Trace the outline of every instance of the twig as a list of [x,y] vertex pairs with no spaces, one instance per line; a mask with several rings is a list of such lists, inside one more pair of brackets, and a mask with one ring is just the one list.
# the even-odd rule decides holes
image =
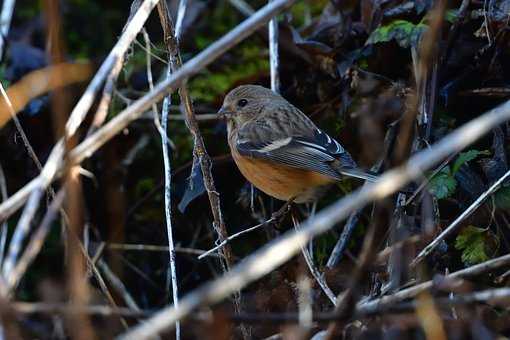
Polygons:
[[[275,92],[280,93],[279,63],[278,38],[278,23],[277,16],[274,16],[270,21],[268,25],[269,45],[270,70],[271,84],[271,89]],[[268,4],[269,3],[274,0],[268,0]]]
[[188,4],[188,0],[180,0],[179,3],[177,13],[175,28],[175,36],[178,42],[179,41],[180,41],[184,19],[184,18]]
[[[376,246],[376,230],[380,228],[383,223],[381,219],[376,218],[371,220],[364,238],[362,247],[356,267],[351,273],[350,278],[347,284],[347,289],[337,296],[337,304],[334,309],[334,313],[341,317],[348,317],[353,314],[356,302],[361,299],[361,291],[360,286],[368,277],[369,268],[375,258]],[[323,340],[330,340],[336,338],[339,332],[339,323],[330,323],[327,328],[327,331],[323,337]],[[382,210],[383,208],[376,207],[378,211]]]
[[[5,249],[8,230],[8,226],[7,221],[5,221],[1,224],[0,229],[1,227],[0,234],[0,266],[2,265],[5,253]],[[7,183],[5,178],[5,174],[2,166],[0,163],[0,195],[2,202],[6,200],[8,197]]]
[[140,311],[139,307],[135,300],[129,292],[122,281],[115,275],[104,260],[100,259],[97,263],[98,267],[102,270],[106,278],[114,288],[122,297],[128,307],[132,310],[136,311]]
[[[168,120],[169,110],[171,103],[171,93],[164,97],[161,117],[162,123],[162,131],[160,132],[162,143],[162,147],[164,166],[164,195],[167,236],[169,248],[169,269],[167,278],[167,282],[172,288],[172,297],[174,305],[178,306],[178,284],[176,271],[175,254],[172,226],[171,201],[171,168],[170,157],[168,147]],[[163,30],[164,34],[164,39],[168,54],[168,65],[166,79],[170,78],[172,71],[175,71],[176,65],[176,55],[178,54],[177,45],[171,44],[171,40],[175,38],[178,41],[181,28],[186,8],[186,2],[182,0],[179,3],[179,11],[178,24],[176,29],[175,37],[170,14],[165,1],[161,1],[158,5],[158,12]],[[181,336],[181,332],[180,323],[176,323],[175,332],[176,330],[176,339],[180,340]]]
[[231,235],[221,242],[215,247],[209,250],[202,254],[198,258],[199,260],[207,256],[211,256],[211,253],[218,249],[219,249],[229,243],[234,239],[242,235],[250,232],[260,228],[261,227],[274,223],[277,223],[282,220],[283,217],[289,212],[291,204],[293,203],[293,200],[288,200],[277,212],[273,213],[271,218],[259,224],[241,231],[237,233]]
[[[31,205],[27,205],[24,222],[25,224],[16,229],[13,240],[20,243],[11,243],[9,254],[7,261],[4,265],[3,270],[5,274],[9,272],[13,266],[24,238],[30,227],[25,222],[30,221],[37,208],[43,190],[48,187],[53,180],[61,166],[65,151],[64,144],[61,139],[54,147],[40,175],[29,183],[8,200],[0,205],[0,221],[4,220],[20,207],[30,196]],[[66,132],[67,136],[73,135],[85,117],[88,110],[92,104],[95,96],[104,79],[119,56],[123,55],[147,18],[151,10],[156,4],[158,0],[145,0],[144,2],[133,18],[117,43],[110,53],[74,109],[66,126]]]
[[[370,301],[361,303],[357,305],[356,310],[357,313],[372,313],[382,308],[385,308],[403,300],[414,297],[418,294],[433,287],[434,281],[430,280],[422,283],[402,290],[394,294]],[[455,279],[478,275],[487,272],[487,271],[510,265],[510,255],[505,255],[458,271],[445,276],[445,279]]]
[[2,11],[0,15],[0,60],[3,54],[5,43],[6,38],[8,34],[15,5],[16,1],[14,0],[4,0],[2,6]]
[[298,303],[299,313],[298,311],[299,324],[304,330],[308,330],[312,328],[313,318],[313,305],[312,288],[311,281],[308,276],[303,274],[300,275],[297,283],[299,296],[298,299]]
[[417,264],[421,261],[436,248],[439,243],[443,240],[464,220],[468,217],[493,193],[497,190],[500,186],[510,175],[510,170],[509,170],[474,201],[464,212],[460,215],[437,237],[424,248],[411,263],[411,266],[415,266]]
[[10,99],[9,98],[6,93],[2,83],[0,81],[0,90],[1,94],[7,105],[9,111],[15,124],[17,131],[21,137],[28,154],[35,164],[39,171],[43,170],[42,169],[42,165],[28,139],[28,138],[21,125],[21,123],[17,117]]
[[23,314],[45,313],[58,314],[80,313],[87,314],[91,314],[103,316],[119,316],[139,318],[148,317],[154,313],[150,311],[135,310],[128,308],[114,308],[104,305],[96,305],[78,306],[71,304],[34,303],[20,302],[15,302],[10,305],[17,312]]
[[[315,265],[308,249],[305,245],[301,250],[302,254],[308,267],[310,272],[321,288],[326,296],[335,307],[337,304],[337,298],[328,285],[325,281],[322,274],[319,271]],[[292,214],[292,221],[295,229],[297,232],[300,228],[299,223]]]
[[36,231],[32,236],[23,254],[13,268],[5,278],[8,290],[14,289],[25,272],[40,251],[55,219],[56,218],[65,196],[65,190],[61,189],[56,195]]
[[244,15],[249,17],[250,16],[255,12],[253,8],[247,3],[243,0],[229,0],[230,3],[239,11]]
[[[126,244],[112,243],[108,243],[106,246],[107,248],[112,250],[141,251],[147,251],[166,252],[170,251],[168,246],[151,245],[143,244]],[[175,247],[175,252],[179,252],[185,254],[197,255],[201,255],[205,253],[205,250],[191,248],[181,247]]]
[[[205,114],[198,114],[195,116],[197,120],[197,121],[202,122],[213,121],[217,121],[221,118],[215,113],[207,113]],[[185,121],[186,119],[185,115],[179,114],[169,114],[168,119],[168,120],[173,121]],[[141,116],[140,119],[153,119],[153,113],[152,111],[148,111]],[[180,107],[175,105],[171,105],[170,110],[174,111],[176,110],[180,110]]]
[[276,221],[276,216],[275,218],[274,216],[269,219],[268,220],[256,225],[243,230],[234,234],[230,235],[225,239],[215,246],[215,247],[208,250],[198,256],[199,261],[205,257],[213,255],[212,253],[222,248],[226,245],[228,244],[235,239],[247,233],[251,232]]
[[361,209],[351,213],[346,223],[345,224],[341,234],[330,255],[326,264],[326,267],[331,268],[335,267],[340,261],[347,246],[353,231],[359,220],[361,213]]
[[338,221],[346,218],[352,210],[358,209],[373,201],[383,198],[395,192],[410,181],[420,177],[424,171],[432,167],[453,152],[463,149],[494,127],[510,118],[510,100],[479,117],[474,119],[457,129],[429,148],[413,155],[406,164],[389,171],[382,175],[377,182],[368,185],[339,200],[305,221],[299,231],[290,231],[270,242],[246,258],[225,275],[200,287],[182,298],[178,309],[172,306],[164,308],[143,324],[137,326],[125,334],[121,335],[119,339],[145,339],[171,327],[177,321],[188,315],[200,305],[217,302],[234,292],[265,275],[284,263],[298,252],[312,238],[327,231]]
[[38,188],[32,192],[15,229],[9,245],[9,249],[8,254],[3,264],[2,273],[3,277],[9,277],[16,263],[18,256],[22,249],[22,244],[30,230],[33,218],[39,206],[40,200],[44,193],[42,189]]

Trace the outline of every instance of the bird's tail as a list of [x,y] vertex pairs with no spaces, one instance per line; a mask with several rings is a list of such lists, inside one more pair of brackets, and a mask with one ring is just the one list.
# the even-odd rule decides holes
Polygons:
[[342,175],[361,179],[373,182],[377,181],[379,178],[379,176],[373,172],[362,170],[358,168],[343,168],[339,169],[339,171]]

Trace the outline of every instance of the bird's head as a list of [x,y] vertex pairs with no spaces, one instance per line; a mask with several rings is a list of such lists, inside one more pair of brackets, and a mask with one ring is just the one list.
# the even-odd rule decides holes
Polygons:
[[276,93],[271,90],[261,86],[255,85],[242,85],[230,91],[225,97],[222,106],[218,112],[220,116],[227,120],[229,128],[242,126],[246,122],[257,117],[265,112],[267,108],[277,104],[284,99]]

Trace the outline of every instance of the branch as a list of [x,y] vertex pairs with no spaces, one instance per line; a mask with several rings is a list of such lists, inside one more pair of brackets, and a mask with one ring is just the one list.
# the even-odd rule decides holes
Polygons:
[[4,0],[2,6],[2,11],[0,15],[0,59],[3,54],[3,50],[5,45],[5,41],[8,34],[15,5],[16,0]]
[[[268,25],[269,27],[268,31],[269,39],[269,48],[270,66],[271,88],[273,91],[279,93],[280,91],[279,65],[278,35],[278,21],[276,16],[270,20]],[[274,0],[268,0],[268,4],[269,3]]]
[[[392,295],[387,296],[367,302],[362,303],[357,305],[356,312],[365,314],[374,312],[380,309],[385,308],[403,300],[414,297],[422,292],[431,289],[435,281],[431,280],[402,290]],[[458,271],[445,276],[445,279],[458,279],[481,274],[497,268],[510,265],[510,255],[505,255]]]

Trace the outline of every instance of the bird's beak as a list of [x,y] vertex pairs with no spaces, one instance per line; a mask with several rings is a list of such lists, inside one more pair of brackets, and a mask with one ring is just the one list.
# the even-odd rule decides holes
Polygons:
[[217,114],[221,119],[226,120],[230,119],[232,116],[234,114],[227,109],[223,107],[221,107]]

